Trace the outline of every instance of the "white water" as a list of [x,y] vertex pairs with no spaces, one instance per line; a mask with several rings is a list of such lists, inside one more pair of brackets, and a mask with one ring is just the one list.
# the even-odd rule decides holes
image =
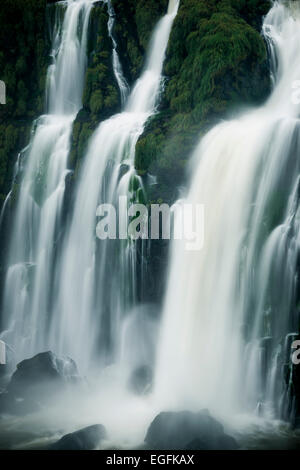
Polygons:
[[112,56],[114,74],[118,84],[120,92],[122,106],[124,105],[126,100],[129,93],[129,87],[127,82],[124,76],[122,67],[117,50],[117,43],[114,36],[115,14],[114,9],[112,5],[110,0],[108,0],[108,8],[109,16],[108,27],[109,35],[112,41],[113,45],[113,58]]
[[[126,240],[118,245],[102,241],[96,244],[96,210],[99,203],[111,203],[117,200],[119,195],[133,196],[130,187],[133,176],[142,185],[133,168],[136,142],[143,131],[145,122],[154,111],[161,91],[163,62],[172,24],[178,9],[178,1],[171,1],[169,12],[160,20],[154,32],[144,72],[133,88],[123,112],[101,123],[93,136],[88,148],[79,179],[76,195],[74,211],[61,261],[58,293],[55,314],[50,326],[50,342],[57,352],[71,355],[83,369],[87,368],[93,359],[100,365],[118,357],[122,319],[130,306],[134,305],[136,280],[136,247]],[[125,174],[121,176],[121,164],[125,170]]]
[[[22,181],[20,185],[18,201],[13,224],[8,259],[8,269],[5,283],[3,308],[5,331],[0,335],[15,351],[14,360],[17,362],[47,347],[47,331],[50,313],[49,309],[50,301],[54,294],[52,290],[52,271],[55,266],[55,244],[58,238],[67,169],[67,160],[69,152],[72,124],[80,108],[86,62],[87,33],[92,2],[88,0],[70,0],[56,5],[56,14],[52,45],[52,56],[53,62],[48,71],[47,86],[47,114],[40,117],[35,123],[30,143],[21,156]],[[63,16],[61,9],[66,10]]]
[[[264,32],[270,46],[275,83],[272,95],[265,105],[215,127],[202,139],[194,154],[191,171],[193,175],[186,202],[205,205],[205,241],[203,251],[187,252],[183,242],[175,242],[173,246],[170,271],[157,359],[156,382],[156,397],[162,408],[166,407],[199,409],[204,407],[230,419],[243,411],[254,415],[256,409],[260,408],[265,417],[279,417],[278,403],[282,387],[282,370],[275,367],[278,355],[283,349],[285,335],[299,328],[295,303],[296,265],[299,246],[299,170],[300,105],[292,102],[292,85],[300,76],[300,19],[299,4],[287,5],[276,2],[264,22]],[[269,343],[273,359],[264,370],[262,359],[265,352],[262,342]]]

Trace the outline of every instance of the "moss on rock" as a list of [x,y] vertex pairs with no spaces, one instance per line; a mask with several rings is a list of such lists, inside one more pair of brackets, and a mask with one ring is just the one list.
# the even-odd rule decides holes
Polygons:
[[89,138],[99,123],[120,110],[121,103],[117,84],[114,76],[112,64],[112,42],[108,32],[108,16],[107,5],[100,2],[94,5],[91,13],[88,46],[88,66],[85,77],[85,83],[83,95],[83,109],[80,110],[76,118],[73,126],[71,152],[70,155],[70,168],[77,169],[84,154]]
[[142,175],[149,171],[158,176],[158,185],[154,186],[152,197],[162,196],[169,201],[175,198],[177,189],[184,179],[186,159],[199,137],[200,132],[204,132],[221,118],[243,105],[251,105],[261,103],[270,92],[270,82],[266,48],[264,40],[257,29],[261,27],[262,17],[270,7],[269,1],[219,0],[181,0],[179,11],[171,33],[165,66],[165,73],[168,78],[159,114],[148,121],[144,135],[140,139],[137,145],[135,165],[138,172]]
[[167,9],[168,4],[168,0],[128,0],[125,2],[122,0],[111,0],[116,13],[115,33],[117,40],[120,55],[123,60],[126,75],[130,83],[137,79],[141,71],[145,58],[145,54],[151,34],[155,25]]
[[0,105],[0,207],[11,186],[12,172],[18,151],[26,145],[33,119],[43,112],[45,82],[48,60],[49,43],[46,32],[46,0],[1,0],[0,19],[0,79],[6,83],[6,105]]

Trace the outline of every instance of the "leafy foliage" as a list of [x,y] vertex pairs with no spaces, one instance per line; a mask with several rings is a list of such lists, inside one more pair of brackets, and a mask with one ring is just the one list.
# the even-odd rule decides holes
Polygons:
[[180,9],[174,24],[167,53],[165,72],[168,78],[165,90],[163,103],[159,115],[148,122],[146,132],[138,142],[135,165],[141,175],[149,171],[157,174],[159,184],[155,188],[155,192],[161,192],[167,200],[175,197],[173,189],[182,183],[187,156],[198,138],[200,132],[204,132],[219,119],[242,105],[250,105],[262,102],[269,92],[270,85],[266,49],[263,38],[253,26],[260,27],[263,15],[268,11],[270,5],[269,1],[219,0],[181,0]]
[[112,43],[108,33],[107,24],[108,20],[107,5],[100,3],[94,5],[91,13],[88,52],[89,59],[85,79],[85,84],[83,96],[83,109],[78,113],[73,128],[71,153],[70,158],[70,165],[76,170],[84,153],[89,138],[99,122],[113,114],[120,109],[120,99],[118,89],[113,72],[111,56],[112,52]]
[[[108,19],[107,8],[106,4],[95,4],[91,14],[89,49],[89,64],[87,69],[83,101],[84,108],[79,113],[74,123],[70,163],[74,170],[78,168],[89,138],[98,123],[120,110],[120,98],[117,84],[113,73],[111,57],[112,51],[112,42],[108,35],[107,24]],[[119,53],[125,70],[125,74],[129,81],[133,81],[141,70],[143,59],[150,35],[155,24],[167,8],[168,0],[128,0],[124,2],[120,0],[112,0],[116,13],[115,33],[119,47]]]

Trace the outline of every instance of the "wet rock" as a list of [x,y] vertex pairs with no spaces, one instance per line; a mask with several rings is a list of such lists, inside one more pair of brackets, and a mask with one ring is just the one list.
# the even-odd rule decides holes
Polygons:
[[234,450],[238,448],[238,445],[234,438],[225,434],[222,424],[209,415],[208,410],[203,410],[197,413],[193,413],[188,411],[176,412],[163,412],[156,416],[149,428],[146,435],[145,441],[147,448],[155,450]]
[[283,403],[282,412],[283,419],[289,420],[294,428],[300,428],[300,364],[297,363],[299,355],[296,349],[292,347],[292,342],[300,340],[300,335],[293,333],[287,335],[285,342],[285,358],[290,361],[283,364],[283,376],[286,386],[286,398]]
[[283,417],[291,422],[294,428],[300,428],[300,364],[285,364],[285,377],[287,388],[287,406]]
[[291,361],[293,353],[295,352],[295,349],[292,348],[292,344],[297,340],[300,338],[298,333],[288,333],[290,334],[286,335],[284,343],[284,357],[285,363],[289,363]]
[[96,424],[82,429],[64,436],[58,441],[50,446],[50,450],[93,450],[97,448],[102,440],[106,438],[106,431],[104,426],[100,424]]
[[261,370],[261,385],[263,390],[265,390],[267,385],[268,370],[269,370],[271,366],[273,347],[273,338],[270,336],[266,337],[264,337],[260,340]]
[[134,393],[142,395],[150,392],[152,388],[153,378],[153,373],[151,367],[146,365],[144,365],[136,368],[133,372],[130,378],[129,383],[129,387]]
[[0,398],[0,414],[5,413],[5,411],[9,409],[10,405],[10,398],[7,392],[2,390],[1,389]]
[[1,391],[2,386],[3,388],[2,382],[3,384],[5,376],[6,374],[6,365],[0,364],[0,393]]
[[38,354],[30,359],[24,360],[17,365],[17,369],[12,376],[9,384],[7,388],[8,392],[13,394],[22,396],[31,392],[34,387],[41,387],[43,383],[52,384],[54,388],[60,389],[61,388],[68,383],[77,381],[79,378],[77,367],[74,361],[68,357],[64,358],[60,358],[50,351]]
[[119,168],[119,173],[118,178],[120,181],[122,177],[130,170],[130,166],[127,164],[122,163]]
[[24,414],[36,411],[50,404],[56,400],[57,395],[67,390],[68,387],[82,383],[78,373],[77,367],[74,361],[68,357],[60,358],[53,353],[49,351],[39,354],[18,364],[16,370],[13,374],[6,388],[5,393],[0,396],[0,411],[17,414]]

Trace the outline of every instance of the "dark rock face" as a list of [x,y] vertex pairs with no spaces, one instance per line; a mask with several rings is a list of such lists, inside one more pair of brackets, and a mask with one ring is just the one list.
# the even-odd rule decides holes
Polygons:
[[96,449],[99,444],[102,440],[106,438],[106,431],[103,425],[99,424],[87,427],[73,433],[68,434],[64,436],[50,447],[51,450],[92,450]]
[[194,413],[188,411],[176,412],[163,412],[158,415],[151,424],[146,434],[145,443],[149,449],[166,450],[234,450],[238,448],[238,445],[234,438],[225,434],[223,427],[218,421],[211,417],[207,409],[200,412]]
[[293,366],[293,391],[294,413],[294,419],[293,423],[294,427],[300,429],[300,364],[298,364]]
[[260,340],[261,363],[261,382],[263,390],[265,391],[266,389],[268,373],[268,368],[270,367],[272,358],[273,344],[274,341],[272,337],[268,336],[270,337],[265,337]]
[[115,34],[117,41],[119,54],[122,60],[125,74],[130,84],[136,80],[141,72],[144,61],[145,55],[153,29],[163,14],[167,11],[168,5],[168,0],[128,0],[124,2],[117,0],[112,0],[112,4],[116,14]]
[[[5,275],[4,260],[7,254],[8,235],[7,231],[19,189],[19,183],[16,179],[12,189],[12,184],[16,159],[21,149],[28,145],[33,120],[44,112],[44,92],[50,45],[47,33],[46,8],[46,0],[1,0],[0,17],[0,78],[6,85],[6,105],[0,105],[0,211],[9,191],[13,189],[9,204],[0,228],[0,305],[2,302],[3,286]],[[3,328],[0,310],[0,331]]]
[[287,335],[285,342],[285,358],[286,362],[283,366],[283,375],[286,387],[285,399],[283,403],[282,415],[283,419],[290,421],[295,428],[300,428],[300,364],[293,363],[293,352],[297,357],[294,359],[298,360],[299,355],[296,349],[291,348],[294,341],[300,341],[300,335],[294,333]]
[[69,358],[60,358],[50,351],[38,354],[29,359],[22,361],[17,365],[17,369],[12,376],[11,380],[7,388],[8,392],[17,395],[21,394],[22,395],[27,394],[33,388],[41,385],[42,382],[52,382],[59,388],[66,383],[78,379],[78,371],[75,362]]
[[129,387],[134,393],[141,394],[146,394],[150,392],[152,387],[153,375],[153,373],[151,367],[147,366],[146,364],[135,369],[132,374],[129,381]]
[[53,352],[48,351],[39,354],[18,364],[16,369],[4,393],[0,395],[0,411],[18,414],[24,414],[35,411],[51,403],[59,393],[63,392],[69,386],[81,383],[75,362],[69,358],[59,358]]
[[10,189],[15,159],[21,148],[27,144],[33,119],[43,112],[44,104],[43,98],[50,45],[47,37],[46,8],[46,0],[2,0],[0,15],[0,79],[6,83],[6,104],[0,108],[0,207]]
[[[181,0],[179,10],[171,31],[164,68],[164,74],[167,78],[158,111],[155,115],[149,118],[136,146],[135,167],[139,175],[144,178],[149,173],[156,177],[156,184],[147,186],[148,201],[172,204],[180,197],[180,187],[187,185],[187,162],[200,137],[221,120],[227,117],[244,105],[253,105],[263,102],[270,92],[271,86],[266,44],[259,32],[263,17],[272,5],[268,0]],[[154,240],[151,244],[151,252],[145,278],[148,288],[146,301],[154,299],[161,303],[167,271],[168,243],[164,240]]]

